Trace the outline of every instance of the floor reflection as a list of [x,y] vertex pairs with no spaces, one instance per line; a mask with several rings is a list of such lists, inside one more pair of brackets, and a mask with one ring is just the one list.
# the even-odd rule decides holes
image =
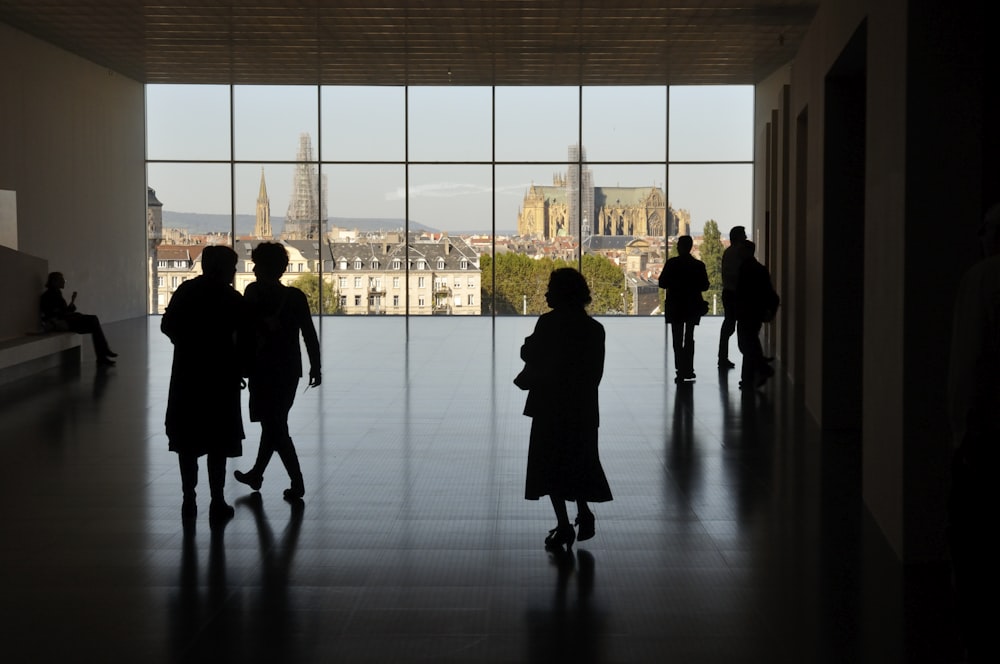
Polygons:
[[[599,506],[596,536],[568,557],[550,557],[542,541],[552,519],[547,505],[522,500],[529,422],[522,414],[525,396],[510,383],[522,365],[517,352],[534,318],[395,320],[331,317],[322,323],[325,377],[322,387],[298,396],[289,421],[309,490],[303,506],[282,501],[286,477],[273,472],[256,495],[227,475],[226,496],[238,505],[234,519],[213,530],[205,513],[188,528],[182,526],[176,456],[168,451],[163,422],[171,353],[155,318],[108,324],[120,354],[117,365],[100,374],[89,356],[76,373],[43,375],[0,390],[0,564],[3,661],[284,662],[511,662],[528,661],[784,663],[862,661],[894,662],[919,652],[940,663],[955,649],[946,606],[916,600],[941,584],[903,573],[874,525],[865,520],[858,441],[822,436],[779,379],[750,394],[738,389],[736,371],[717,373],[714,354],[696,355],[696,382],[675,387],[663,320],[601,318],[608,338],[601,392],[600,454],[616,500]],[[718,333],[718,321],[707,317],[698,332],[706,340]],[[247,450],[254,450],[259,426],[246,420]]]

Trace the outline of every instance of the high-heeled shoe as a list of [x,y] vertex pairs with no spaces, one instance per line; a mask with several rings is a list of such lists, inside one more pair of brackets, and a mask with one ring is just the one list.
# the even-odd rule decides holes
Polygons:
[[576,533],[572,525],[566,524],[564,525],[559,525],[555,528],[549,531],[549,535],[545,538],[545,547],[548,549],[560,549],[565,544],[567,552],[569,551],[576,538]]
[[593,513],[587,514],[578,514],[575,521],[578,528],[578,532],[577,539],[580,541],[591,539],[595,534],[595,517]]

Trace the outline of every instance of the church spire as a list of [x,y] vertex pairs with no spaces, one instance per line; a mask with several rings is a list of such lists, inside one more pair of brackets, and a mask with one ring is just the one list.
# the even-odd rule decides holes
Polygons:
[[264,175],[264,170],[261,166],[261,174],[260,185],[256,208],[256,220],[254,232],[255,239],[269,240],[273,237],[271,224],[269,199],[267,193]]

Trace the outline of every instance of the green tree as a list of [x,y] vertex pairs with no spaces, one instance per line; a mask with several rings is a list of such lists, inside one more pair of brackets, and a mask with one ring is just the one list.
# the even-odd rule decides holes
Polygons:
[[[304,273],[289,284],[305,293],[311,314],[317,315],[320,313],[320,276],[315,273]],[[326,314],[340,314],[339,297],[331,283],[324,281],[323,286],[323,307],[322,312]]]
[[[484,304],[489,309],[489,302],[493,302],[493,312],[502,315],[521,314],[525,296],[528,301],[528,313],[538,313],[538,301],[544,303],[544,294],[547,283],[548,273],[541,277],[541,270],[535,260],[522,254],[509,252],[499,254],[494,257],[482,256],[480,261],[483,299]],[[495,271],[495,291],[492,289]]]
[[721,292],[722,288],[721,265],[724,248],[717,222],[709,219],[705,224],[700,249],[700,258],[704,262],[709,280],[710,288],[703,296],[712,306],[713,300],[721,306]]
[[625,287],[625,279],[622,268],[603,255],[585,254],[582,258],[582,273],[590,286],[592,299],[590,310],[593,314],[626,313],[631,310],[632,292]]
[[[564,267],[578,268],[577,263],[547,258],[535,259],[519,253],[503,253],[493,257],[482,255],[480,262],[482,273],[482,300],[484,304],[484,313],[490,313],[490,302],[493,302],[493,312],[500,315],[519,315],[526,310],[528,315],[539,315],[549,310],[545,297],[549,276],[553,270]],[[598,255],[584,255],[582,262],[582,272],[591,288],[593,301],[590,307],[591,313],[600,314],[621,312],[624,278],[621,269],[606,257]],[[625,290],[627,307],[631,302],[631,294]],[[494,292],[493,282],[494,270],[496,283]]]

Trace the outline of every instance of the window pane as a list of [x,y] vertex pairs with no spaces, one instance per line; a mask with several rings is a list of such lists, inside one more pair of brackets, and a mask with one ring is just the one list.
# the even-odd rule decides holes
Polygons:
[[496,213],[497,235],[495,256],[488,244],[481,245],[482,295],[480,299],[484,312],[499,315],[538,315],[549,310],[544,297],[550,272],[557,267],[578,265],[579,251],[578,237],[570,232],[568,172],[570,168],[563,162],[524,166],[497,166],[496,171]]
[[285,221],[293,188],[293,183],[296,166],[288,164],[238,164],[235,168],[235,207],[236,211],[235,224],[237,236],[263,240],[279,239],[283,237]]
[[670,88],[670,161],[750,161],[753,157],[753,132],[754,90],[752,86],[675,86]]
[[[311,149],[315,150],[314,140],[318,131],[317,86],[234,86],[234,115],[235,155],[237,160],[268,160],[289,161],[296,160],[302,135],[309,136]],[[319,155],[314,151],[305,160],[319,160]]]
[[322,87],[322,146],[324,159],[336,161],[403,161],[405,157],[405,89],[401,87],[345,87]]
[[476,87],[409,87],[409,159],[417,161],[488,161],[492,159],[492,92],[490,88]]
[[492,175],[490,166],[465,165],[419,166],[410,166],[409,201],[410,230],[444,231],[451,234],[492,232]]
[[590,308],[593,314],[651,315],[659,309],[657,279],[663,262],[665,238],[670,216],[664,188],[665,165],[595,165],[593,169],[593,201],[591,234],[583,236],[583,272],[591,286],[593,302]]
[[[694,252],[705,262],[711,285],[703,297],[709,304],[709,315],[721,315],[721,242],[727,240],[732,226],[745,225],[748,235],[752,236],[751,220],[752,188],[752,165],[743,165],[676,165],[671,167],[670,196],[676,207],[681,234],[690,234],[694,240]],[[714,238],[715,248],[706,245],[707,237],[705,231],[710,224],[719,232]]]
[[358,228],[363,231],[395,230],[403,228],[405,216],[405,169],[403,165],[341,165],[323,164],[323,172],[329,183],[329,231],[335,226],[349,229]]
[[[409,213],[411,234],[418,231],[425,235],[410,246],[411,259],[419,275],[422,267],[429,270],[436,267],[435,260],[442,255],[448,264],[445,269],[429,276],[425,288],[431,288],[434,280],[446,277],[450,280],[457,274],[471,274],[478,279],[480,270],[478,254],[466,240],[467,236],[492,234],[492,170],[490,166],[454,165],[450,166],[411,166],[409,172]],[[473,306],[454,307],[450,304],[452,295],[446,287],[410,293],[410,314],[424,314],[477,315],[481,313],[479,298]],[[461,266],[462,259],[470,264],[463,270]],[[445,232],[450,237],[439,237],[438,232]],[[411,291],[413,286],[411,271]]]
[[160,164],[152,163],[147,165],[147,181],[162,207],[158,211],[163,223],[159,234],[151,227],[150,254],[147,261],[149,282],[156,292],[151,299],[150,313],[162,313],[169,303],[170,297],[182,281],[200,275],[200,252],[207,244],[231,244],[231,185],[229,164]]
[[146,85],[147,155],[148,159],[227,160],[231,159],[229,124],[230,118],[229,105],[229,86],[187,85]]
[[669,194],[671,206],[675,209],[682,224],[689,224],[688,234],[700,237],[706,221],[715,220],[723,238],[728,238],[729,229],[736,225],[745,225],[749,236],[751,230],[752,198],[752,166],[748,164],[731,165],[675,165],[670,167],[670,185]]
[[324,270],[328,272],[332,298],[324,307],[324,314],[401,315],[406,313],[405,271],[406,251],[403,232],[405,221],[405,169],[403,165],[327,165],[322,168],[329,181],[330,203],[324,243]]
[[637,87],[583,87],[582,121],[584,150],[590,162],[605,161],[666,161],[666,87],[654,86]]
[[503,87],[496,89],[496,160],[501,161],[557,161],[566,159],[566,146],[579,143],[579,87]]

